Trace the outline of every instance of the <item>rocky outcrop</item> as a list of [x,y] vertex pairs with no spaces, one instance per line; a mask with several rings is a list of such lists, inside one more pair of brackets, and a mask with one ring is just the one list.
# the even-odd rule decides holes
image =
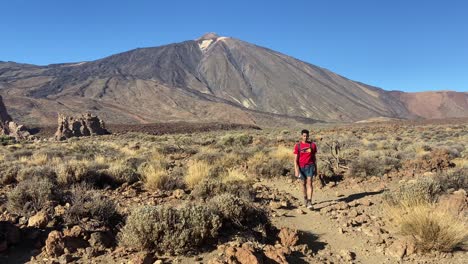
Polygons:
[[58,128],[55,134],[55,140],[64,140],[68,138],[75,137],[110,134],[110,132],[106,129],[103,121],[96,116],[89,113],[87,113],[77,117],[72,117],[60,114],[59,113],[58,120]]
[[15,122],[14,123],[12,119],[8,113],[3,101],[2,97],[0,95],[0,135],[4,135],[13,137],[17,140],[29,139],[31,137],[30,133],[26,127]]
[[3,102],[3,99],[0,95],[0,120],[2,124],[12,121],[12,119],[9,115]]

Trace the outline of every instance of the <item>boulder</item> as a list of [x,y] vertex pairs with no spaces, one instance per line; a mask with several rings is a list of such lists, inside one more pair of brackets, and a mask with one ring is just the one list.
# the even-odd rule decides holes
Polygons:
[[49,219],[49,218],[46,212],[42,211],[40,211],[33,216],[29,218],[28,223],[28,227],[44,228],[47,226]]
[[289,263],[286,258],[286,254],[287,256],[290,252],[287,248],[283,247],[279,248],[274,247],[274,246],[269,245],[264,248],[264,252],[265,256],[269,259],[274,263],[285,264]]
[[64,253],[65,245],[65,244],[62,233],[58,231],[53,231],[49,233],[49,234],[45,244],[45,248],[48,255],[55,257],[62,255]]
[[297,244],[299,240],[298,234],[296,230],[294,230],[287,228],[283,227],[280,231],[278,236],[280,239],[281,245],[288,248],[293,246],[297,245]]

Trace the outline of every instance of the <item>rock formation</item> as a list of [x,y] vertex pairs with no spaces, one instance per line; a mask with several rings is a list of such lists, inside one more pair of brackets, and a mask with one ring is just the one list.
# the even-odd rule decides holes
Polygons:
[[101,135],[110,134],[109,130],[106,130],[104,122],[96,116],[89,113],[87,113],[77,117],[72,117],[60,114],[59,113],[58,120],[58,127],[55,136],[55,140],[64,140],[71,137],[76,137],[97,135]]
[[17,123],[12,121],[12,119],[9,115],[3,102],[3,100],[1,96],[0,97],[0,135],[4,135],[13,137],[17,140],[21,140],[30,138],[31,136],[28,130],[25,126],[17,124]]

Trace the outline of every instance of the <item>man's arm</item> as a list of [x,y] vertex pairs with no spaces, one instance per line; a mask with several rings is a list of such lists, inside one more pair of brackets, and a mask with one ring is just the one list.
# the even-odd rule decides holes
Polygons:
[[298,177],[300,176],[299,171],[298,158],[298,154],[295,154],[294,160],[295,176]]

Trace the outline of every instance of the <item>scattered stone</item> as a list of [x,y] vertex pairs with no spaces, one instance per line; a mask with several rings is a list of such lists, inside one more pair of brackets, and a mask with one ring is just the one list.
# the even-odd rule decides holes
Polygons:
[[340,254],[343,258],[343,259],[347,261],[351,261],[354,260],[355,256],[355,253],[352,252],[348,250],[344,249],[342,250],[341,250]]
[[63,235],[66,237],[73,237],[77,238],[80,237],[84,235],[84,230],[80,226],[76,225],[71,228],[72,229],[67,229],[63,231]]
[[68,254],[64,254],[59,257],[59,262],[60,264],[64,264],[72,262],[73,258],[72,255]]
[[49,218],[46,212],[42,211],[40,211],[33,216],[29,218],[28,223],[28,227],[44,228],[47,226]]
[[362,205],[367,207],[372,205],[373,203],[368,199],[366,199],[362,201],[361,202]]
[[349,211],[348,215],[350,218],[354,218],[358,216],[359,214],[356,209],[353,209]]
[[53,231],[49,233],[49,234],[45,244],[46,252],[49,256],[56,257],[62,255],[64,252],[65,244],[64,242],[62,233],[58,231]]
[[440,197],[437,207],[441,210],[447,211],[456,216],[462,214],[462,212],[468,208],[468,200],[466,196],[466,192],[464,190],[460,189],[460,190],[456,191],[451,194]]
[[131,264],[153,264],[154,260],[154,257],[151,253],[147,252],[140,252],[135,254],[134,254],[132,258],[130,259],[128,263]]
[[103,232],[96,232],[92,233],[89,240],[88,241],[91,246],[98,249],[99,250],[103,250],[112,246],[113,242],[113,240],[110,235],[107,234]]
[[406,241],[402,240],[399,240],[395,241],[388,247],[386,252],[391,256],[396,257],[394,258],[402,259],[404,256],[405,255],[407,246],[406,245]]
[[184,198],[185,194],[186,194],[184,190],[180,189],[177,189],[173,191],[172,196],[177,199],[181,199]]
[[275,263],[283,264],[287,264],[289,263],[286,258],[286,255],[290,253],[290,252],[291,251],[284,247],[279,248],[269,245],[264,248],[264,252],[265,256],[271,260]]
[[270,204],[269,204],[272,209],[278,209],[282,208],[282,206],[280,202],[270,201]]
[[296,209],[297,214],[302,214],[300,215],[305,214],[306,214],[306,211],[305,211],[300,208]]
[[278,236],[282,245],[288,248],[294,246],[298,244],[299,238],[297,231],[298,230],[294,230],[287,228],[283,227],[280,231]]

